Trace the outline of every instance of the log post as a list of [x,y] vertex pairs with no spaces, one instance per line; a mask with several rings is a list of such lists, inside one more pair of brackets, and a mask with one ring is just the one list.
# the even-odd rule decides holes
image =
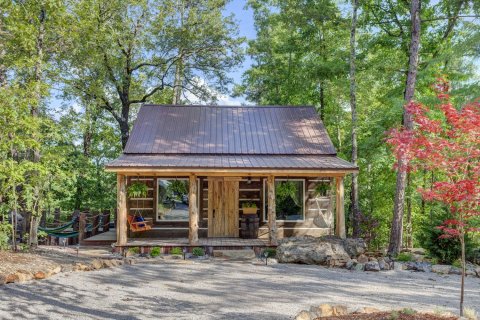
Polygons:
[[86,228],[87,222],[87,214],[86,212],[82,212],[79,216],[79,221],[78,238],[78,242],[81,246],[83,240],[85,239]]
[[94,211],[94,216],[92,220],[92,225],[91,236],[97,235],[99,232],[100,217],[100,214],[97,210],[95,213]]
[[110,209],[109,211],[108,209],[103,211],[102,222],[102,232],[107,232],[109,231],[110,221]]
[[199,218],[198,209],[198,195],[197,180],[195,175],[190,175],[189,180],[189,244],[193,245],[198,244],[198,222]]
[[117,222],[116,226],[117,238],[117,245],[121,246],[127,244],[127,204],[126,183],[126,179],[125,175],[117,174]]
[[268,176],[267,180],[268,194],[268,217],[269,237],[270,245],[277,245],[277,235],[276,216],[276,212],[275,189],[275,181],[274,176]]
[[344,177],[337,177],[336,180],[336,222],[335,235],[341,238],[346,238],[345,220],[344,207]]

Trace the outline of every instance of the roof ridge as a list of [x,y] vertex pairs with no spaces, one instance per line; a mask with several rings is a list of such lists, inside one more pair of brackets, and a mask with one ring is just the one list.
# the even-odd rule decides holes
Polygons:
[[312,108],[316,110],[316,107],[312,105],[204,105],[194,104],[190,105],[168,104],[146,104],[148,103],[142,104],[142,106],[169,107],[191,107],[214,108]]

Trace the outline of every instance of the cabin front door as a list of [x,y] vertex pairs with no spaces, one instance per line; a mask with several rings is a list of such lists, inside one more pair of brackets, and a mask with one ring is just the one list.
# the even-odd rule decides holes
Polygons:
[[208,177],[208,237],[239,237],[239,182],[240,178],[232,177]]

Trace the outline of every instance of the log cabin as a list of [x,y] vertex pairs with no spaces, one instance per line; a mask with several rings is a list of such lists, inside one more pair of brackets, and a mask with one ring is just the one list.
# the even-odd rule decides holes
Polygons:
[[[269,245],[276,246],[278,238],[305,235],[318,236],[335,234],[340,237],[345,238],[344,195],[344,176],[359,170],[356,166],[338,157],[335,149],[314,107],[304,106],[229,106],[197,105],[193,106],[161,105],[142,105],[125,148],[120,156],[106,166],[106,170],[117,174],[117,246],[126,246],[131,241],[137,239],[185,239],[192,246],[198,245],[204,239],[264,239]],[[136,197],[129,196],[129,187],[138,183],[147,185],[146,194]],[[136,215],[142,217],[136,226],[129,224]],[[135,230],[142,221],[151,227]]]

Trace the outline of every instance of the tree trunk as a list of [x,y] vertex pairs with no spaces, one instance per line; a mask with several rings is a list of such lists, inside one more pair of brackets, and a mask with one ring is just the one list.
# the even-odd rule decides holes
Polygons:
[[465,246],[465,233],[462,231],[460,234],[461,251],[462,269],[461,286],[460,307],[460,316],[462,316],[463,318],[464,308],[464,290],[466,265]]
[[[34,71],[34,76],[35,86],[34,90],[35,97],[35,101],[31,106],[31,114],[33,118],[39,118],[39,109],[42,96],[42,90],[41,86],[43,69],[44,51],[45,24],[46,18],[46,11],[44,7],[41,7],[39,15],[39,22],[38,33],[36,41],[36,52],[37,56]],[[40,186],[36,185],[34,188],[34,197],[37,203],[33,206],[30,223],[29,238],[29,245],[35,249],[38,245],[38,226],[40,221],[41,213],[40,203],[39,199],[41,196]],[[38,163],[40,160],[40,150],[37,148],[33,148],[33,162]],[[32,139],[37,139],[34,135]]]
[[[356,96],[356,32],[357,18],[358,0],[352,0],[352,16],[350,40],[350,100],[352,123],[351,135],[352,147],[351,162],[356,166],[358,165],[357,160],[358,156],[357,139],[357,119]],[[353,172],[351,188],[350,196],[351,194],[352,222],[352,236],[357,239],[360,235],[360,218],[359,201],[358,178],[358,174]]]
[[[403,238],[403,216],[405,195],[406,175],[407,159],[401,156],[398,162],[398,168],[396,182],[396,189],[394,201],[394,207],[388,252],[389,254],[396,255],[400,252]],[[409,62],[408,73],[406,82],[405,97],[405,103],[407,104],[412,101],[414,94],[418,67],[420,36],[420,0],[412,0],[411,5],[411,36]],[[411,130],[413,127],[412,115],[404,108],[403,117],[403,124],[407,130]]]
[[406,199],[407,209],[406,233],[407,234],[406,241],[406,247],[409,248],[413,248],[413,235],[412,214],[412,202],[411,195],[412,197],[411,188],[411,174],[407,172],[407,195]]
[[183,59],[179,58],[176,64],[175,77],[174,82],[173,95],[173,99],[172,104],[177,105],[177,104],[181,104],[182,88],[183,82]]
[[126,104],[122,105],[122,111],[120,119],[116,119],[118,120],[121,136],[122,149],[124,149],[128,141],[129,137],[129,116],[130,106],[129,104]]
[[320,97],[319,95],[320,103],[320,118],[322,121],[322,122],[324,121],[325,111],[325,105],[324,88],[324,81],[320,81],[319,86],[320,84]]

